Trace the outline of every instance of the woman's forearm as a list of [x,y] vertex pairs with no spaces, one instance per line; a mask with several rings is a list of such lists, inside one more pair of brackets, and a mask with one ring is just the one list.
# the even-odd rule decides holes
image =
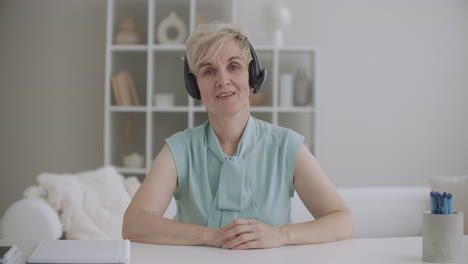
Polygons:
[[155,215],[140,209],[129,207],[125,213],[122,232],[124,239],[128,239],[135,242],[172,245],[207,245],[216,247],[220,247],[220,241],[217,241],[216,236],[217,229],[209,228],[202,226],[182,223],[165,218],[161,216]]
[[354,236],[354,221],[351,210],[342,210],[330,214],[315,220],[307,222],[286,225],[279,228],[287,234],[287,244],[305,244],[322,243],[353,238]]

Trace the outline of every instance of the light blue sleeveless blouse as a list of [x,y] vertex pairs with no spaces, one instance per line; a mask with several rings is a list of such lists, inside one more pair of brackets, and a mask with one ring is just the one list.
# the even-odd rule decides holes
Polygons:
[[291,198],[294,194],[293,175],[296,155],[305,138],[292,130],[267,123],[250,116],[240,141],[236,154],[229,156],[223,153],[217,138],[208,120],[202,125],[179,132],[166,139],[176,164],[178,179],[178,189],[174,195],[177,206],[176,221],[216,228],[222,227],[237,218],[250,219],[255,219],[268,225],[279,226],[290,223],[291,205]]

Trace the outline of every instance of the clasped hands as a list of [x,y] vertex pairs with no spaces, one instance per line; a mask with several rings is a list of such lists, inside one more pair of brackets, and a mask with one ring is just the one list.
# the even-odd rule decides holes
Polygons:
[[236,219],[224,227],[216,229],[215,242],[216,240],[215,246],[225,249],[233,249],[238,250],[249,249],[272,248],[281,246],[287,244],[287,238],[288,240],[287,232],[280,227],[270,226],[253,219]]

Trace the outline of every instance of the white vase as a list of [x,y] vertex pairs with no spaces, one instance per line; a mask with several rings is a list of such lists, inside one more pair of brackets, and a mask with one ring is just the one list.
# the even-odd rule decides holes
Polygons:
[[174,103],[175,99],[174,94],[170,93],[156,93],[154,96],[154,102],[155,106],[160,107],[170,107],[174,106]]
[[273,3],[269,4],[265,7],[266,23],[268,29],[272,30],[273,38],[273,44],[277,46],[282,46],[284,42],[283,41],[283,36],[282,31],[285,27],[291,23],[292,17],[290,10],[287,7],[280,4],[278,0]]
[[285,73],[280,75],[280,106],[285,107],[289,107],[293,106],[293,102],[294,78],[293,74],[289,73]]
[[[183,20],[179,18],[175,12],[171,12],[167,17],[162,20],[158,26],[157,31],[157,38],[160,44],[183,44],[187,36],[187,29],[186,25]],[[175,36],[174,36],[170,33],[175,33]]]
[[295,77],[294,84],[294,104],[297,106],[303,106],[308,105],[311,101],[311,94],[312,84],[310,80],[306,77],[305,71],[300,69],[296,75]]

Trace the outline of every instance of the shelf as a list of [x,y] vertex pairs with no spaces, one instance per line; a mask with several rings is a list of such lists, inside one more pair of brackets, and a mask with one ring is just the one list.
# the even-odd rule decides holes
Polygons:
[[157,135],[157,137],[154,137],[153,136],[151,146],[150,158],[152,161],[161,150],[165,143],[165,139],[171,136],[178,131],[182,131],[187,128],[188,120],[188,116],[186,112],[156,112],[151,114],[151,118],[153,121],[151,125],[150,125],[152,130],[151,135]]
[[110,112],[111,133],[108,135],[110,142],[111,149],[110,161],[114,166],[123,167],[124,163],[124,158],[128,155],[135,152],[141,155],[145,156],[146,150],[145,144],[146,126],[146,113],[136,112]]
[[286,107],[280,107],[260,106],[252,106],[254,107],[250,107],[250,112],[265,112],[272,113],[270,112],[287,113],[311,113],[315,112],[314,108],[310,106],[306,106]]
[[315,128],[316,116],[308,112],[282,112],[278,114],[278,125],[281,126],[291,128],[298,133],[305,137],[305,141],[307,145],[311,146],[311,151],[313,151],[313,147],[315,144]]
[[[311,113],[315,112],[315,111],[314,107],[309,106],[299,107],[282,107],[262,106],[251,106],[250,108],[250,112],[262,112],[271,113],[275,111],[279,112],[292,113]],[[196,106],[192,108],[193,112],[206,112],[206,108],[203,106]]]
[[187,112],[189,111],[189,107],[183,106],[179,106],[165,107],[161,107],[155,106],[151,108],[152,113],[153,112]]
[[193,109],[194,112],[206,112],[206,107],[204,106],[194,106]]
[[146,111],[146,107],[144,106],[110,106],[109,109],[112,112],[144,112]]
[[[108,0],[108,10],[106,52],[106,79],[104,141],[104,156],[105,164],[115,166],[120,173],[126,176],[134,175],[143,180],[150,167],[152,162],[165,143],[165,139],[180,131],[201,125],[208,120],[208,113],[201,101],[193,100],[187,95],[183,76],[183,58],[186,52],[186,45],[181,41],[176,44],[163,44],[158,36],[158,26],[172,12],[176,12],[187,27],[188,33],[201,21],[208,22],[215,20],[236,22],[237,0]],[[313,149],[316,143],[316,79],[318,48],[311,46],[291,46],[257,45],[253,43],[263,68],[267,69],[267,77],[258,97],[252,94],[250,112],[257,119],[292,129],[305,136],[307,142]],[[289,74],[295,77],[300,70],[304,71],[311,82],[310,97],[305,106],[294,106],[292,102],[286,99],[289,95],[281,97],[285,92],[284,76]],[[127,106],[117,105],[112,84],[112,76],[123,71],[130,75],[138,100],[138,106]],[[130,45],[115,44],[114,39],[119,29],[120,21],[130,17],[135,18],[140,36],[140,44]],[[144,157],[144,168],[124,168],[123,158],[135,152]],[[172,94],[175,100],[172,104],[165,100],[166,106],[161,103],[155,105],[156,97],[161,94]]]
[[277,107],[277,111],[280,113],[313,113],[315,112],[315,108],[311,106],[298,106],[294,107]]
[[[109,48],[114,51],[146,51],[149,47],[149,49],[157,51],[185,51],[186,47],[184,44],[172,45],[161,44],[147,45],[116,45],[114,44]],[[316,52],[318,48],[307,46],[290,46],[284,47],[269,45],[255,45],[256,51],[273,51],[286,52],[290,51],[295,52],[295,51],[300,52]]]
[[148,171],[144,168],[132,168],[120,167],[116,167],[117,171],[121,173],[128,174],[146,174],[147,172]]
[[147,45],[112,45],[110,48],[111,51],[147,51],[148,47]]
[[186,48],[185,45],[164,45],[158,44],[160,45],[152,45],[151,48],[152,50],[157,51],[184,51],[184,53]]
[[[250,112],[272,112],[276,111],[280,113],[311,113],[315,112],[315,108],[310,106],[296,107],[282,107],[260,106],[254,106],[250,107]],[[143,106],[111,106],[110,109],[111,112],[141,112],[143,113],[147,111],[147,107]],[[155,112],[189,112],[191,107],[185,106],[157,107],[155,106],[150,108],[150,111]],[[192,112],[206,112],[206,106],[195,106],[191,108]]]
[[273,112],[273,107],[267,106],[251,106],[250,108],[250,112]]

